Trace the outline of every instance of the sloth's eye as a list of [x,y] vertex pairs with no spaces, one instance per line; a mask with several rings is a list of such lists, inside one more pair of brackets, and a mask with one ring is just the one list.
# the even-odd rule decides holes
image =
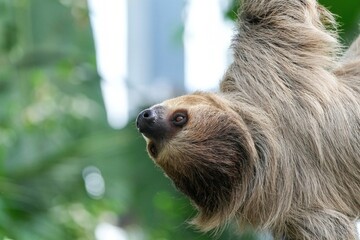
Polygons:
[[187,120],[187,115],[185,113],[179,112],[173,115],[172,121],[174,125],[179,126],[184,126],[182,125],[186,124]]

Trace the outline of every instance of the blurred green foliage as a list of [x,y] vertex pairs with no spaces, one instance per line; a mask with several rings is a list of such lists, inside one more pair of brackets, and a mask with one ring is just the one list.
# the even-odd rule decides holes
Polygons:
[[[0,174],[0,239],[28,240],[41,239],[51,240],[66,239],[95,239],[94,230],[99,223],[105,221],[120,226],[131,234],[144,237],[131,239],[177,240],[175,239],[211,239],[210,235],[201,234],[188,226],[186,222],[195,213],[188,200],[175,190],[170,182],[148,157],[145,151],[145,143],[132,122],[123,130],[114,130],[108,127],[101,95],[98,76],[96,72],[95,55],[87,9],[86,0],[0,0]],[[360,14],[358,1],[348,1],[341,3],[334,0],[323,0],[324,4],[330,7],[340,15],[345,30],[343,36],[355,35],[354,30]],[[83,170],[90,165],[99,169],[105,182],[106,190],[104,196],[98,198],[88,195],[85,189]],[[256,239],[250,232],[237,237],[226,231],[216,238],[221,239]]]
[[[343,1],[335,0],[318,0],[323,6],[327,7],[330,11],[336,15],[336,18],[339,25],[340,36],[344,44],[350,44],[359,33],[360,11],[360,1],[356,0],[347,0]],[[237,16],[237,12],[241,1],[237,0],[231,0],[229,7],[225,13],[225,17],[230,19],[235,20]]]

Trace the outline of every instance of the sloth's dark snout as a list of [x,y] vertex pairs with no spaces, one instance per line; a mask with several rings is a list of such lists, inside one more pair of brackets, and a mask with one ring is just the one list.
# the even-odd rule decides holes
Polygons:
[[165,120],[164,119],[164,108],[160,106],[157,106],[152,108],[146,109],[139,113],[139,114],[136,120],[136,124],[139,131],[147,137],[153,140],[159,140],[165,136],[167,132],[167,124]]
[[137,129],[138,128],[140,132],[143,132],[143,130],[147,130],[145,129],[155,123],[156,115],[155,111],[151,109],[146,109],[139,113],[139,114],[136,121],[137,125]]

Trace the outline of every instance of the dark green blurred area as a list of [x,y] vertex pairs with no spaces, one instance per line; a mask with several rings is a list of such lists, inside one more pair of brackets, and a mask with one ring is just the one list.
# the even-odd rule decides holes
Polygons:
[[[360,1],[356,0],[346,0],[342,1],[336,0],[318,0],[318,2],[329,9],[336,17],[339,27],[340,39],[345,45],[349,45],[359,33],[360,11]],[[230,8],[225,12],[225,16],[230,19],[235,20],[237,16],[237,10],[239,7],[241,1],[235,0],[231,0]]]
[[[134,239],[167,240],[186,239],[211,239],[211,235],[207,235],[197,232],[185,222],[196,214],[188,200],[175,190],[170,182],[148,157],[145,151],[145,142],[137,132],[132,121],[125,129],[115,130],[108,127],[100,90],[99,78],[96,72],[95,53],[85,0],[60,1],[56,0],[0,0],[0,183],[0,240],[9,238],[16,240],[95,239],[94,230],[99,223],[106,221],[121,227],[130,233],[143,236]],[[358,25],[360,17],[360,2],[353,0],[342,1],[334,0],[323,0],[322,3],[338,15],[343,29],[342,37],[347,44],[358,33]],[[85,188],[83,172],[86,167],[96,167],[105,181],[106,191],[102,197],[89,196]],[[217,239],[256,239],[251,233],[236,237],[227,230],[222,234],[218,235]],[[227,15],[234,13],[232,8]]]

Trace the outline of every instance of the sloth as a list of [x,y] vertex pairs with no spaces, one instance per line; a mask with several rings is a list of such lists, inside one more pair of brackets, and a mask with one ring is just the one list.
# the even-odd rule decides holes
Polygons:
[[338,240],[342,239],[357,240],[355,224],[360,215],[360,36],[345,52],[338,40],[334,16],[314,0],[243,0],[238,16],[237,29],[232,42],[234,59],[221,80],[219,92],[196,92],[165,101],[142,111],[137,118],[137,127],[147,142],[147,150],[156,165],[160,166],[176,187],[190,199],[199,213],[191,222],[203,231],[218,229],[230,222],[234,222],[240,229],[249,225],[260,231],[270,231],[275,239],[297,239],[306,240],[323,239]]

